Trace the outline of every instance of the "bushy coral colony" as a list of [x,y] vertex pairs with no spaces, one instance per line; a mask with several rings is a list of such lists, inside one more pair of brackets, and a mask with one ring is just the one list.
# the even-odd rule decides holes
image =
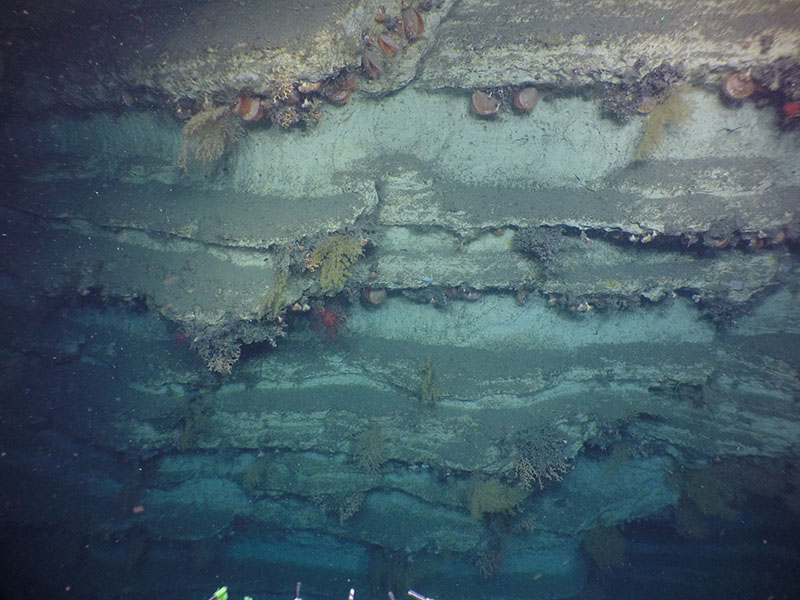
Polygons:
[[339,234],[328,237],[318,243],[312,252],[307,254],[305,268],[309,271],[319,270],[320,284],[323,290],[337,292],[342,290],[346,279],[350,274],[349,268],[363,255],[363,247],[367,244],[367,240],[363,238],[360,240]]

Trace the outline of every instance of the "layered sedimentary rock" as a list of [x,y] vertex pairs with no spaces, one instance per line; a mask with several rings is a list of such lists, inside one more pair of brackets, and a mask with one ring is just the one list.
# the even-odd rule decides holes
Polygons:
[[[6,467],[21,483],[7,492],[6,522],[44,532],[55,522],[65,527],[65,546],[90,544],[83,561],[107,569],[144,569],[137,591],[159,591],[159,576],[180,563],[170,544],[190,546],[200,572],[221,557],[261,592],[281,593],[279,582],[294,568],[320,585],[370,570],[379,582],[391,572],[447,590],[462,586],[488,596],[501,576],[506,596],[531,593],[565,598],[577,593],[598,557],[581,544],[599,535],[611,545],[616,527],[657,516],[673,519],[683,536],[700,535],[711,518],[731,519],[756,490],[756,476],[734,480],[730,473],[765,473],[784,484],[759,491],[777,505],[794,506],[798,407],[796,294],[800,139],[790,103],[799,100],[796,7],[791,3],[557,3],[418,2],[425,31],[409,40],[400,7],[367,3],[207,3],[187,13],[185,6],[79,8],[74,18],[21,13],[4,29],[3,114],[2,251],[5,353],[10,368],[3,392],[16,401],[3,420],[7,436],[20,450]],[[353,245],[336,278],[323,280],[314,251],[334,234]],[[226,145],[192,136],[186,124],[203,113],[206,125],[226,127]],[[754,83],[750,95],[738,100],[720,89],[725,72]],[[529,113],[512,107],[515,90],[536,85],[539,101]],[[499,106],[481,117],[470,106],[476,88]],[[262,107],[242,121],[243,98]],[[264,583],[263,556],[271,556],[270,583]],[[110,552],[119,537],[127,557]],[[64,503],[52,508],[53,486]]]

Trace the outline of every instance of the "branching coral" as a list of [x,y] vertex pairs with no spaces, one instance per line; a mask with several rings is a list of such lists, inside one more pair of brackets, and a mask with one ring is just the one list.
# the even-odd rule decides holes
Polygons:
[[339,291],[343,288],[345,279],[350,275],[349,268],[363,254],[361,245],[359,241],[337,233],[320,242],[309,256],[306,264],[306,268],[313,271],[318,267],[320,268],[320,283],[323,289],[328,290]]
[[284,306],[283,296],[287,286],[288,276],[287,272],[280,272],[275,275],[275,280],[268,290],[262,304],[257,313],[258,320],[266,316],[271,320],[275,320],[279,315],[281,310]]
[[440,392],[433,365],[432,359],[430,356],[421,366],[421,379],[419,393],[420,400],[426,404],[432,404],[436,403],[440,396]]
[[274,322],[264,323],[251,321],[219,326],[194,326],[190,324],[186,324],[186,333],[192,347],[206,363],[209,370],[221,374],[229,374],[241,355],[241,349],[242,345],[267,342],[272,346],[276,345],[277,338],[282,337],[285,333],[283,323]]
[[177,431],[173,438],[175,446],[180,450],[185,450],[197,443],[199,437],[209,429],[211,424],[211,411],[200,399],[192,398],[185,402]]
[[511,514],[525,498],[526,494],[522,489],[508,486],[493,478],[486,479],[479,477],[474,477],[470,482],[468,493],[468,507],[473,518],[479,520],[487,513],[492,514],[496,513],[505,514]]
[[355,456],[360,467],[365,471],[369,473],[377,473],[386,460],[385,451],[385,443],[384,436],[379,425],[372,423],[361,435],[355,449]]
[[273,466],[273,462],[266,456],[257,456],[244,473],[243,483],[246,490],[251,493],[256,494],[267,489],[273,476],[271,470]]
[[546,481],[557,482],[562,480],[564,476],[569,470],[569,462],[564,453],[562,438],[556,429],[535,429],[520,432],[520,440],[517,445],[517,452],[514,462],[515,473],[524,489],[531,489],[535,483],[542,490]]
[[359,510],[366,496],[364,492],[355,492],[338,495],[328,494],[323,494],[313,497],[314,502],[319,505],[323,513],[327,514],[331,513],[337,516],[341,524],[353,517]]
[[241,345],[235,341],[231,340],[224,342],[216,342],[212,344],[199,346],[198,352],[205,362],[210,371],[221,374],[230,374],[233,366],[239,359],[241,355]]
[[215,161],[223,155],[243,133],[239,117],[232,113],[228,107],[223,105],[216,107],[206,104],[200,112],[190,118],[184,125],[182,133],[183,137],[177,160],[177,165],[186,170],[190,153],[198,161],[204,163],[210,163]]

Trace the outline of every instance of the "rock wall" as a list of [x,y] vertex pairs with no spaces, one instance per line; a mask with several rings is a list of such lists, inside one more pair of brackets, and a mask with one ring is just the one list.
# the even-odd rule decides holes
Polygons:
[[[790,105],[800,99],[794,3],[555,3],[442,1],[415,4],[426,27],[420,36],[403,34],[401,8],[362,2],[204,4],[187,13],[184,5],[76,7],[73,18],[15,11],[3,31],[3,162],[0,251],[5,369],[3,435],[13,450],[0,465],[18,484],[3,491],[9,547],[49,551],[19,567],[15,582],[42,593],[74,585],[83,597],[101,597],[121,581],[134,593],[210,593],[222,577],[236,577],[243,592],[285,596],[299,576],[313,592],[352,585],[379,594],[413,585],[438,598],[463,588],[482,596],[571,598],[620,557],[593,544],[633,547],[635,523],[666,522],[686,540],[702,537],[722,519],[728,528],[754,497],[791,511],[797,506],[798,372],[798,121]],[[529,113],[512,107],[514,92],[530,84],[538,86],[539,102]],[[470,104],[477,88],[499,101],[497,115],[478,116]],[[744,99],[733,99],[720,87],[727,72],[754,86]],[[246,122],[233,112],[239,97],[255,102],[265,117]],[[331,239],[353,255],[347,259],[314,258]],[[210,154],[224,127],[229,136],[218,157]],[[649,589],[674,590],[655,575]],[[39,583],[41,568],[52,570],[52,583]],[[50,62],[42,59],[58,43],[62,49]],[[81,568],[96,575],[76,585]],[[333,286],[320,276],[338,268]],[[391,58],[380,46],[401,46]]]

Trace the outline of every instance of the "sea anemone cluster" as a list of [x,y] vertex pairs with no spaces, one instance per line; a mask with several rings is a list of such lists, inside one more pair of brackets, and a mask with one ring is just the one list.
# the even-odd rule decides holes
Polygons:
[[716,250],[735,249],[750,251],[773,247],[784,244],[794,244],[800,236],[800,228],[796,226],[783,227],[774,229],[744,230],[739,229],[733,220],[723,219],[704,232],[698,231],[686,231],[676,235],[670,235],[651,229],[643,233],[633,233],[620,230],[606,233],[606,238],[622,244],[651,244],[665,250],[678,248],[700,252],[710,249]]
[[795,125],[800,123],[800,61],[787,57],[781,57],[767,65],[755,67],[749,70],[750,76],[757,84],[757,88],[754,94],[754,99],[757,105],[762,103],[771,102],[779,108],[784,125]]
[[786,57],[779,59],[768,65],[741,70],[729,70],[722,75],[720,82],[720,94],[723,101],[730,105],[738,105],[749,98],[758,106],[772,104],[778,108],[784,125],[792,125],[800,122],[800,64]]
[[[358,86],[354,72],[345,68],[333,76],[317,81],[298,81],[288,76],[280,76],[266,93],[254,93],[243,89],[229,105],[231,112],[249,124],[266,118],[271,122],[287,128],[297,124],[313,125],[321,119],[320,101],[324,99],[335,104],[347,103]],[[441,6],[436,0],[426,0],[418,5],[419,9],[403,4],[398,15],[391,15],[382,7],[374,17],[380,31],[373,36],[365,34],[366,49],[361,58],[361,69],[372,80],[383,72],[383,59],[390,59],[420,37],[425,32],[425,24],[419,10],[430,10]],[[182,120],[187,120],[197,112],[196,103],[182,98],[175,115]]]
[[[723,100],[730,104],[738,104],[751,97],[758,107],[771,103],[779,107],[783,124],[790,125],[800,122],[800,65],[789,63],[780,68],[773,64],[771,69],[766,68],[755,74],[752,69],[727,71],[721,78],[720,92]],[[772,78],[764,81],[762,77]]]
[[[738,247],[747,250],[756,250],[785,243],[790,243],[794,237],[793,232],[786,228],[782,228],[774,231],[767,231],[761,230],[755,231],[713,232],[709,232],[702,236],[702,244],[707,247],[721,249]],[[700,241],[699,235],[695,237]]]
[[335,104],[344,104],[349,100],[354,90],[358,87],[354,74],[345,69],[334,76],[320,81],[296,81],[288,77],[283,77],[276,81],[266,95],[240,93],[231,109],[233,113],[241,117],[243,121],[254,122],[266,117],[272,122],[284,128],[288,128],[296,124],[314,124],[322,118],[319,108],[320,99],[325,99]]
[[[313,124],[320,120],[321,114],[318,108],[318,99],[323,98],[334,104],[346,104],[358,86],[354,73],[344,69],[334,76],[320,81],[308,81],[300,82],[287,78],[277,81],[272,92],[264,96],[241,93],[231,110],[247,122],[257,121],[264,117],[286,129],[297,123]],[[377,77],[383,72],[382,62],[370,48],[379,48],[385,58],[391,58],[424,33],[424,22],[419,12],[410,5],[401,9],[400,16],[390,16],[382,8],[375,19],[384,26],[375,39],[366,35],[367,50],[361,56],[361,68],[371,80]]]
[[[361,66],[369,79],[376,79],[383,71],[383,59],[391,59],[398,53],[403,51],[407,45],[417,39],[424,33],[425,27],[424,21],[419,11],[412,6],[404,6],[401,10],[399,15],[389,15],[384,7],[380,7],[375,16],[375,22],[382,26],[380,32],[374,37],[370,35],[365,35],[366,48],[361,59]],[[383,57],[379,57],[378,49]]]
[[321,116],[318,106],[320,96],[329,97],[324,90],[330,90],[330,95],[345,102],[350,96],[335,95],[334,91],[340,84],[341,76],[328,81],[312,83],[307,82],[303,83],[293,81],[287,77],[277,81],[267,95],[261,96],[242,92],[237,98],[231,109],[233,113],[239,116],[246,122],[254,122],[266,117],[272,122],[286,128],[298,123],[313,124],[319,121]]
[[264,116],[268,116],[269,120],[274,123],[286,128],[300,122],[315,122],[319,120],[319,111],[302,111],[291,105],[282,104],[270,105],[263,99],[256,96],[240,95],[231,111],[240,116],[244,122],[253,122],[261,120]]
[[490,92],[478,89],[472,93],[470,106],[473,113],[479,117],[488,118],[495,116],[500,111],[501,105],[505,102],[510,102],[514,110],[523,113],[531,112],[538,102],[539,96],[538,91],[534,86],[525,86],[509,89],[503,88],[497,89]]
[[800,62],[796,59],[788,57],[782,57],[766,65],[754,67],[750,70],[751,77],[764,88],[789,100],[800,101]]

